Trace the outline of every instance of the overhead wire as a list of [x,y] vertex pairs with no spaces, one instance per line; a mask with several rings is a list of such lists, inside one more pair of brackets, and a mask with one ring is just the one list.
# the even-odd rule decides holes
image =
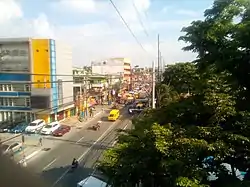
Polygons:
[[141,48],[142,50],[148,54],[148,52],[143,46],[132,30],[126,21],[121,14],[119,10],[115,4],[114,4],[113,0],[109,0],[115,10],[119,16],[126,27],[137,43]]
[[135,4],[133,0],[132,1],[132,3],[137,15],[138,21],[139,19],[140,24],[143,29],[146,36],[149,37],[149,35],[146,28],[145,27],[143,22],[141,18],[140,11],[139,13],[138,9]]

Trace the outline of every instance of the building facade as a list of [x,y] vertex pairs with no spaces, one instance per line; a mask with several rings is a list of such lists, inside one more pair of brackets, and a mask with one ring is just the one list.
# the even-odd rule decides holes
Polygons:
[[131,70],[132,72],[131,65],[131,60],[128,58],[112,58],[112,60],[119,61],[123,64],[123,81],[124,81],[128,84],[132,83],[131,82]]
[[14,121],[19,118],[25,119],[28,122],[36,118],[42,118],[49,122],[55,120],[59,120],[70,115],[70,109],[72,114],[74,112],[73,95],[72,64],[72,54],[71,50],[68,46],[51,39],[16,38],[18,39],[0,39],[0,54],[2,54],[0,61],[0,121]]

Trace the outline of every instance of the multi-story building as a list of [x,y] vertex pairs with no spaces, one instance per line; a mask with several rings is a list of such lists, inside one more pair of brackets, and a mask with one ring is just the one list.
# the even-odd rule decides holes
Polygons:
[[19,118],[22,118],[28,122],[36,118],[42,118],[49,122],[56,120],[60,120],[75,113],[75,109],[73,101],[72,59],[72,53],[69,47],[57,41],[50,39],[15,38],[13,39],[5,38],[7,39],[0,39],[0,54],[2,54],[2,58],[0,60],[0,121],[13,121]]
[[93,75],[104,75],[108,78],[108,82],[110,85],[114,84],[118,82],[123,78],[124,74],[124,66],[122,61],[112,59],[108,59],[106,60],[95,62],[91,62],[92,72]]
[[132,83],[131,82],[131,60],[127,58],[112,58],[112,60],[114,60],[122,62],[123,66],[123,81],[124,81],[128,84]]

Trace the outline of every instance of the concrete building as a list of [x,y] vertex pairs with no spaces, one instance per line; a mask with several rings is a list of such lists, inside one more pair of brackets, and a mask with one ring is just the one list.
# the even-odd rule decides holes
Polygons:
[[122,78],[122,82],[127,84],[127,85],[131,84],[131,64],[130,59],[126,58],[111,58],[109,59],[97,62],[93,62],[91,63],[92,71],[93,74],[108,75],[110,76],[110,83],[112,84],[116,82],[121,81],[121,76]]
[[131,69],[132,71],[131,66],[131,60],[128,58],[111,58],[112,60],[119,61],[123,64],[123,81],[124,81],[128,84],[132,83],[131,82]]
[[75,109],[73,101],[72,59],[72,54],[71,50],[68,46],[54,40],[49,39],[16,38],[12,39],[6,38],[8,39],[0,39],[0,54],[3,54],[0,63],[0,121],[14,121],[19,118],[23,119],[28,122],[37,118],[42,118],[49,122],[56,120],[60,120],[75,113]]

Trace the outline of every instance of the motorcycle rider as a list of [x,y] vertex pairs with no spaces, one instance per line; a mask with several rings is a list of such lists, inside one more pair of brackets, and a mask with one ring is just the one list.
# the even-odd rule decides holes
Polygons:
[[72,168],[77,168],[79,163],[77,159],[75,157],[72,162]]

